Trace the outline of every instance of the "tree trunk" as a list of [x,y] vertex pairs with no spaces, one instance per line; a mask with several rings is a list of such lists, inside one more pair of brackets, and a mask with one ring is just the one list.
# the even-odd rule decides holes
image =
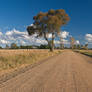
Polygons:
[[51,52],[51,44],[47,37],[46,38],[46,33],[44,31],[44,37],[47,42],[48,42],[48,46],[49,46]]
[[54,37],[55,39],[54,35],[55,36],[53,32],[52,35],[52,40],[50,42],[46,36],[46,33],[44,33],[44,37],[47,42],[48,42],[48,46],[49,46],[51,52],[55,51],[54,50]]
[[52,50],[52,48],[51,43],[52,42],[48,41],[48,45],[51,52]]
[[53,53],[54,49],[54,40],[52,40],[50,51],[52,51]]
[[54,50],[54,37],[55,39],[54,35],[55,37],[54,33],[52,33],[52,37],[51,48],[52,53]]

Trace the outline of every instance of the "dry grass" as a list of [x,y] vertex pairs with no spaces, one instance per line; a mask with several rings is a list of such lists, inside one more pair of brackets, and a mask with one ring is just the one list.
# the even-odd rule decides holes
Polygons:
[[92,50],[77,50],[75,51],[86,55],[87,55],[92,57]]
[[54,54],[59,53],[61,52],[57,50],[52,53],[53,52],[49,52],[49,50],[0,50],[0,71],[4,70],[8,70],[17,68],[31,64],[35,63],[48,57],[51,56],[56,55]]

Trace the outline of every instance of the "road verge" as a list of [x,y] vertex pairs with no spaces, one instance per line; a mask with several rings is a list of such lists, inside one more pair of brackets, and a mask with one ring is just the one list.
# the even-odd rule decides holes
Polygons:
[[59,52],[55,54],[44,59],[30,65],[28,65],[24,67],[20,67],[19,69],[15,69],[14,71],[7,73],[4,74],[0,76],[0,85],[5,82],[19,75],[20,74],[24,73],[29,70],[41,64],[46,62],[48,60],[54,57],[57,57],[61,52],[60,50]]

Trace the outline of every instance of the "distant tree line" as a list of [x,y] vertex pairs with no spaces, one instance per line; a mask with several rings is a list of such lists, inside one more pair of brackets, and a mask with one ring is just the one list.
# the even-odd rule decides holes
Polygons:
[[77,44],[79,45],[74,45],[71,47],[69,48],[72,49],[86,49],[84,50],[88,49],[88,44],[82,45]]
[[34,45],[25,45],[27,46],[21,45],[19,46],[15,43],[13,43],[9,46],[7,43],[6,46],[4,48],[1,46],[0,45],[0,49],[47,49],[51,48],[47,45],[45,45],[41,44],[40,46]]
[[[34,45],[28,45],[24,46],[22,45],[18,46],[16,43],[12,43],[10,46],[6,44],[5,48],[4,48],[1,46],[0,45],[0,49],[50,49],[49,45],[48,44],[46,45],[41,44],[40,46]],[[61,48],[61,44],[60,46],[55,46],[55,49],[72,49],[72,48],[75,49],[83,49],[87,50],[88,48],[88,44],[82,45],[75,45],[74,43],[73,47],[69,46],[71,47],[64,47],[63,45],[63,48]],[[90,49],[92,49],[91,47]]]

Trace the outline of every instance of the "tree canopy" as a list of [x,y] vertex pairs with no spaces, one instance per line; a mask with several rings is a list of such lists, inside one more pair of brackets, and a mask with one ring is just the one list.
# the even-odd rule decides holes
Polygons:
[[[54,48],[54,41],[55,37],[59,35],[60,31],[60,29],[63,25],[67,24],[70,19],[68,15],[65,11],[64,9],[60,9],[54,10],[52,9],[50,10],[49,11],[44,13],[45,12],[41,12],[37,14],[37,15],[33,17],[34,22],[32,26],[28,26],[27,29],[29,35],[32,35],[36,33],[38,37],[42,37],[43,36],[48,43],[49,46],[52,51]],[[50,34],[52,34],[52,38],[51,41],[49,41],[48,36]]]

